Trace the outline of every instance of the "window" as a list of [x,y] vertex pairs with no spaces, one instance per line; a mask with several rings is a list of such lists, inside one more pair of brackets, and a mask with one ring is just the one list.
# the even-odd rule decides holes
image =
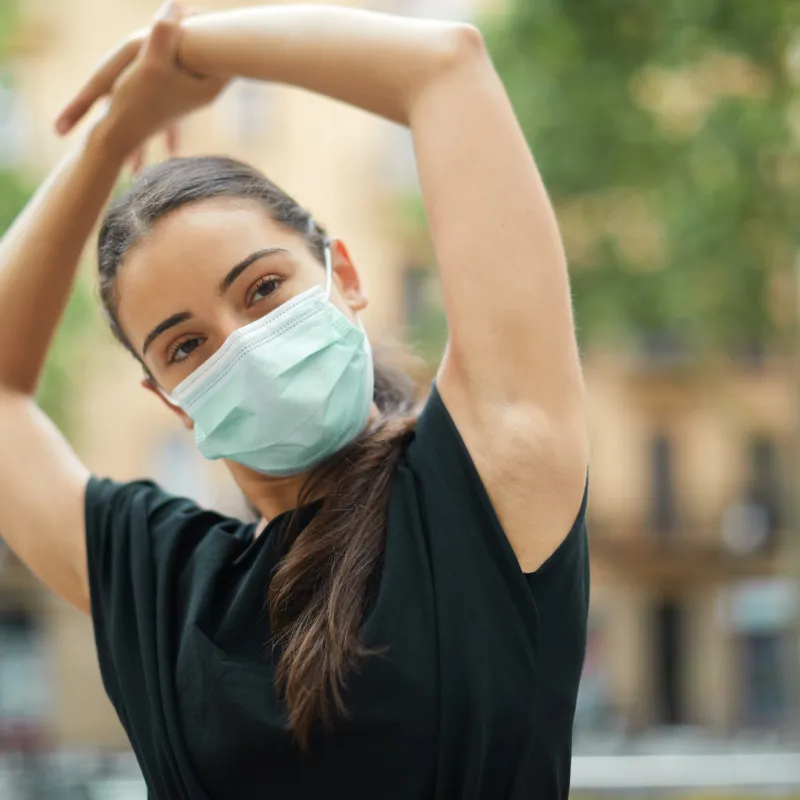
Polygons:
[[674,533],[677,523],[675,503],[672,443],[666,435],[658,434],[651,441],[651,499],[652,503],[651,512],[651,524],[654,531],[659,537],[667,537]]
[[736,643],[739,665],[741,722],[748,726],[775,726],[783,722],[790,704],[789,677],[792,631],[800,605],[800,593],[793,579],[769,577],[742,581],[730,586],[721,596],[722,621]]
[[614,718],[608,677],[607,647],[605,631],[601,624],[590,618],[585,659],[578,694],[575,715],[575,729],[577,734],[602,732],[613,728]]
[[684,723],[683,699],[682,694],[684,659],[683,636],[684,621],[681,607],[672,600],[665,600],[656,604],[653,621],[655,693],[657,721],[662,725],[679,725]]
[[772,534],[779,527],[781,520],[778,459],[774,442],[763,436],[753,437],[748,446],[748,477],[747,498],[749,502],[759,506],[763,509],[768,522],[768,534]]
[[752,632],[740,638],[740,650],[743,690],[743,723],[752,726],[774,726],[783,722],[789,703],[785,673],[787,637],[777,632]]
[[782,522],[782,515],[779,460],[774,442],[765,436],[753,436],[747,444],[747,476],[739,496],[727,507],[722,520],[722,540],[734,551],[742,554],[751,553],[774,544],[774,537]]
[[24,612],[0,612],[0,749],[18,750],[36,742],[40,735],[47,707],[47,687],[45,675],[45,662],[40,635],[31,617]]

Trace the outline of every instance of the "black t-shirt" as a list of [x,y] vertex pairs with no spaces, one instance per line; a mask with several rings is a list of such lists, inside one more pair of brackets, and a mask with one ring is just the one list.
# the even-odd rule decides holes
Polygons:
[[300,753],[287,730],[286,711],[274,689],[265,598],[269,578],[281,554],[278,545],[282,514],[254,539],[255,526],[199,508],[192,501],[168,495],[150,482],[119,483],[91,478],[86,499],[88,560],[95,635],[104,685],[135,750],[152,798],[206,800],[342,797],[351,799],[484,798],[568,798],[573,715],[585,648],[589,579],[584,499],[572,530],[551,558],[534,574],[523,574],[454,423],[434,386],[397,475],[389,504],[386,552],[381,577],[360,632],[365,645],[389,646],[384,655],[368,658],[349,679],[346,699],[351,719],[337,722],[332,733],[314,735],[309,754]]

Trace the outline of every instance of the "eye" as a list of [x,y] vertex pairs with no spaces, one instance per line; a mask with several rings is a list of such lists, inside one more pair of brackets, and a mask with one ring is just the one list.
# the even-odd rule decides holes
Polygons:
[[170,348],[167,355],[167,360],[169,364],[175,364],[183,361],[205,341],[197,337],[175,342]]
[[282,279],[277,276],[272,275],[270,276],[263,276],[256,281],[249,295],[248,305],[251,305],[265,298],[270,295],[278,289],[282,283]]

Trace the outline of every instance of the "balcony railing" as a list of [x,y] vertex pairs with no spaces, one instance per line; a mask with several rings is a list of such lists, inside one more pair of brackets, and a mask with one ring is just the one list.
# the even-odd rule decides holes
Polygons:
[[749,552],[736,552],[726,545],[717,527],[680,525],[672,534],[660,536],[654,533],[645,522],[616,525],[593,520],[588,523],[592,557],[611,569],[642,580],[694,582],[734,578],[776,575],[782,572],[780,552],[776,544],[781,538],[781,533],[774,534],[763,545]]

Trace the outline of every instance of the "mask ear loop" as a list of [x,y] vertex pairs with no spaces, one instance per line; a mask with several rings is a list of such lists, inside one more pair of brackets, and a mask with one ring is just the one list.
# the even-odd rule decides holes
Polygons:
[[[326,274],[326,298],[330,300],[332,285],[332,254],[331,250],[330,239],[326,236],[323,243]],[[366,330],[360,315],[356,313],[355,315],[357,324],[364,334],[366,346],[371,351],[370,345]],[[313,218],[309,217],[307,225],[307,233],[310,235],[316,227]]]
[[[326,273],[326,286],[325,288],[326,298],[330,299],[332,284],[332,257],[330,244],[330,240],[326,235],[323,240],[324,262]],[[311,236],[318,227],[310,214],[307,219],[306,230],[306,235]]]
[[326,297],[330,300],[332,285],[332,257],[330,244],[330,240],[326,237],[324,241],[324,251],[326,275]]

